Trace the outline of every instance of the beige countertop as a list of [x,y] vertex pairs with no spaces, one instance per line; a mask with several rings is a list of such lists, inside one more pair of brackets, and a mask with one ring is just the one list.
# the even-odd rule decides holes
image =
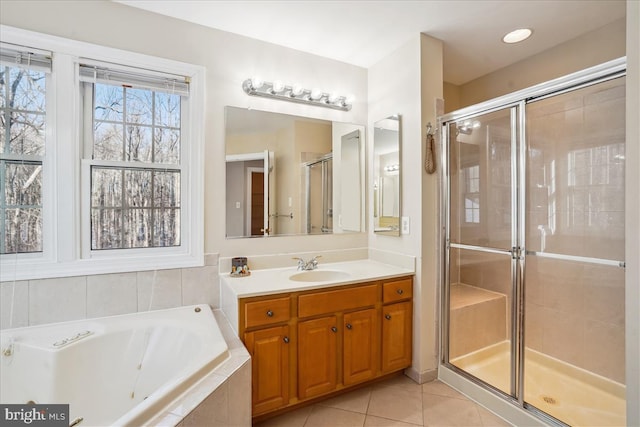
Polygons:
[[291,292],[319,289],[376,280],[380,280],[410,275],[414,274],[416,270],[367,259],[353,261],[326,263],[320,263],[315,271],[334,271],[346,273],[345,277],[332,280],[305,282],[291,280],[291,276],[300,273],[295,266],[283,268],[263,269],[252,271],[250,276],[240,277],[233,277],[228,273],[220,274],[221,296],[221,308],[238,334],[238,299],[257,296],[273,295]]
[[252,271],[250,276],[242,277],[234,277],[229,274],[220,274],[221,281],[225,283],[237,298],[241,298],[315,289],[362,282],[366,281],[384,279],[414,274],[412,270],[368,259],[362,260],[319,264],[315,271],[336,271],[346,273],[347,276],[332,280],[307,282],[291,280],[290,277],[301,272],[294,267],[267,269]]

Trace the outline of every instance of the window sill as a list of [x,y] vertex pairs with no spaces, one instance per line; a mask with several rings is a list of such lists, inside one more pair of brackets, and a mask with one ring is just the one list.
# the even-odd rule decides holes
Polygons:
[[195,255],[189,254],[148,254],[144,255],[121,257],[108,257],[78,260],[67,262],[57,262],[46,259],[23,259],[19,260],[11,259],[2,259],[0,266],[1,267],[0,282],[15,281],[104,274],[183,268],[199,267],[204,266],[204,254]]

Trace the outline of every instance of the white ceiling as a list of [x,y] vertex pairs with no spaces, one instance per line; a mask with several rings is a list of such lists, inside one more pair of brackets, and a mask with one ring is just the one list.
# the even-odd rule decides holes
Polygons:
[[[163,0],[113,0],[124,4],[184,20],[368,68],[421,32],[442,40],[444,44],[444,73],[446,81],[460,85],[612,22],[625,16],[625,0],[498,0],[338,1],[289,0],[273,1]],[[527,41],[514,45],[501,43],[501,37],[510,30],[523,27],[533,28],[535,34]]]

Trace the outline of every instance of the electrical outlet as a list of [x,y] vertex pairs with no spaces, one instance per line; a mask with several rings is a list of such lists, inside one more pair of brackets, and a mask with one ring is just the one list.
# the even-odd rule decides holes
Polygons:
[[408,217],[402,217],[401,220],[401,234],[409,234],[410,232],[410,218]]
[[241,204],[240,202],[236,202],[235,207],[237,208],[235,209],[240,209],[241,205]]

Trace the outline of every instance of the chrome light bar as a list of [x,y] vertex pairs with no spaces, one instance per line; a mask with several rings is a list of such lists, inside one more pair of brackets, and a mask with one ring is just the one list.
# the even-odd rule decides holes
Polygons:
[[353,97],[326,93],[318,89],[305,89],[298,85],[288,86],[279,81],[269,82],[254,78],[244,80],[242,87],[247,95],[258,96],[323,107],[344,111],[349,111],[352,107]]

